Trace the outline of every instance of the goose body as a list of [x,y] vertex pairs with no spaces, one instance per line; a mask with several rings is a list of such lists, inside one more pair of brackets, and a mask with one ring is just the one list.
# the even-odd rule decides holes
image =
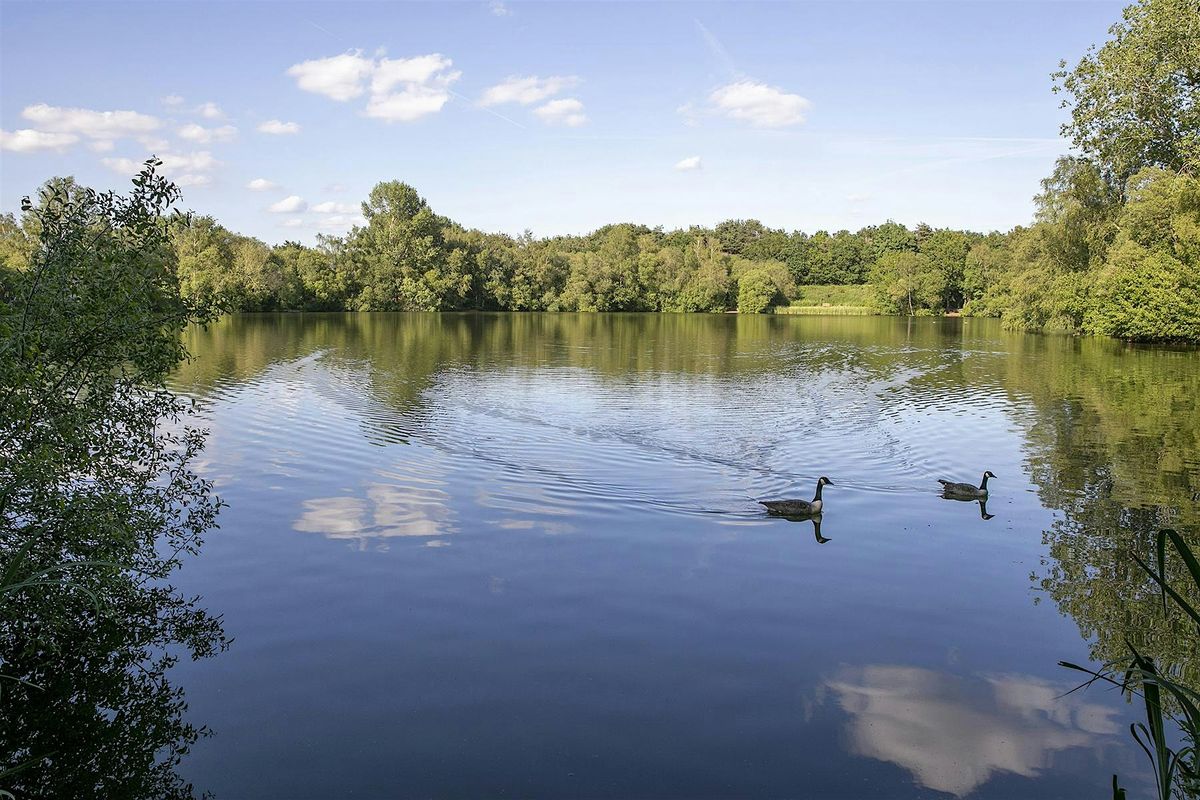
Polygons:
[[820,514],[823,509],[822,488],[826,485],[833,485],[829,479],[823,476],[818,481],[814,498],[810,501],[799,499],[788,499],[759,501],[771,514],[789,517],[810,517]]
[[939,479],[938,481],[942,486],[944,496],[958,498],[986,498],[988,494],[988,479],[997,477],[990,471],[986,471],[983,475],[981,482],[978,487],[968,483],[957,483]]

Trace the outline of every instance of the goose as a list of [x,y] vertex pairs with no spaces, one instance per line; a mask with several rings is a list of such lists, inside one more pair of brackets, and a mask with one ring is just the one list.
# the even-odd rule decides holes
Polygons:
[[943,488],[943,495],[948,497],[967,498],[986,498],[988,494],[988,478],[997,478],[990,470],[984,473],[980,485],[976,487],[967,483],[956,483],[938,479]]
[[825,485],[835,485],[827,477],[821,476],[817,482],[815,495],[812,501],[793,499],[757,501],[767,509],[769,513],[780,516],[797,517],[810,517],[821,513],[823,508],[822,489]]

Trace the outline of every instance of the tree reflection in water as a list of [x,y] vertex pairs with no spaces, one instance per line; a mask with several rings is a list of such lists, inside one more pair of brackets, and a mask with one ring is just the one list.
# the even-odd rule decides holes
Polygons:
[[187,707],[182,689],[167,679],[170,668],[182,657],[205,658],[225,649],[228,643],[217,619],[167,586],[144,585],[132,577],[109,578],[110,593],[95,603],[82,593],[63,589],[53,603],[53,614],[46,614],[46,598],[20,597],[36,593],[27,589],[6,604],[6,618],[18,621],[0,626],[0,654],[3,700],[0,704],[0,785],[21,798],[193,798],[193,788],[181,779],[175,767],[206,730],[184,719]]
[[[1195,632],[1162,615],[1160,594],[1129,556],[1152,560],[1154,535],[1162,527],[1176,527],[1194,547],[1200,534],[1200,375],[1194,350],[1136,347],[1110,340],[1010,334],[990,320],[909,321],[903,327],[887,319],[778,319],[581,315],[380,315],[245,316],[189,332],[194,350],[209,355],[186,365],[177,378],[192,394],[220,396],[225,386],[319,353],[330,376],[319,388],[354,412],[370,445],[411,440],[414,429],[437,432],[437,452],[479,460],[467,443],[493,413],[502,438],[481,449],[517,458],[530,438],[520,403],[474,403],[466,375],[511,381],[508,396],[521,398],[519,380],[533,373],[579,376],[572,385],[586,392],[618,391],[645,375],[667,375],[681,388],[723,381],[753,387],[759,398],[778,391],[783,417],[771,417],[780,435],[739,418],[725,435],[735,446],[709,452],[683,438],[684,447],[664,436],[633,437],[628,430],[593,430],[580,415],[538,432],[568,440],[584,429],[596,432],[597,449],[652,446],[656,465],[679,466],[680,483],[692,491],[704,469],[725,481],[725,469],[759,479],[764,439],[786,454],[794,431],[823,429],[810,423],[840,386],[813,377],[848,376],[866,399],[859,405],[849,393],[837,416],[855,436],[876,426],[887,432],[927,413],[973,412],[982,431],[1003,418],[1019,436],[1026,474],[1042,508],[1054,511],[1053,520],[1037,524],[1044,546],[1041,561],[1022,569],[1044,598],[1075,621],[1096,662],[1126,658],[1126,640],[1193,686],[1200,682]],[[405,477],[372,477],[367,489],[309,497],[295,529],[366,541],[379,536],[452,534],[462,525],[442,495]],[[503,528],[528,528],[541,524],[535,487],[518,494],[519,512],[510,510],[512,498],[486,498],[495,488],[481,488],[481,504],[503,510]],[[556,481],[591,487],[605,461],[563,459],[552,461]],[[901,455],[919,467],[962,444],[930,435],[916,440],[918,451]],[[1039,768],[1037,759],[1021,757],[991,764],[995,769],[1022,775]],[[426,423],[453,388],[463,413]],[[1023,522],[1004,494],[989,504],[1012,526]],[[694,498],[670,496],[671,482],[664,477],[654,497],[678,509]],[[1042,742],[1049,753],[1075,737],[1058,732]],[[648,394],[644,408],[690,395]],[[546,466],[548,450],[542,449],[517,466]],[[603,479],[622,488],[625,472],[614,469]],[[977,510],[964,506],[957,509],[972,524]],[[767,477],[783,483],[794,477],[785,470]],[[1179,564],[1170,562],[1167,579],[1178,577]],[[1007,537],[993,519],[986,530]],[[965,785],[966,778],[946,779],[942,785]],[[981,502],[979,524],[992,516]],[[813,524],[818,543],[830,539]],[[686,423],[672,433],[691,435]],[[647,426],[672,422],[657,416]]]

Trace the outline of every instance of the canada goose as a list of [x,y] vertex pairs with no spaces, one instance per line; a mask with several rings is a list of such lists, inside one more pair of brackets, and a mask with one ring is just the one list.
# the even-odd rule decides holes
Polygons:
[[988,497],[988,489],[987,484],[989,478],[997,478],[990,470],[984,473],[980,485],[976,487],[967,483],[955,483],[939,479],[938,482],[943,486],[943,496],[949,497],[974,499],[972,498]]
[[823,508],[822,489],[824,485],[834,485],[827,477],[821,476],[817,483],[815,495],[812,501],[793,499],[758,501],[761,505],[767,508],[768,512],[775,515],[790,517],[808,517],[820,514]]

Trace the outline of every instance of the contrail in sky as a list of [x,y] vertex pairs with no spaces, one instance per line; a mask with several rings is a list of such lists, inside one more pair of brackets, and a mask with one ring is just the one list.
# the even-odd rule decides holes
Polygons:
[[699,32],[709,49],[729,75],[734,78],[739,77],[740,74],[728,52],[716,37],[697,17],[694,21]]

